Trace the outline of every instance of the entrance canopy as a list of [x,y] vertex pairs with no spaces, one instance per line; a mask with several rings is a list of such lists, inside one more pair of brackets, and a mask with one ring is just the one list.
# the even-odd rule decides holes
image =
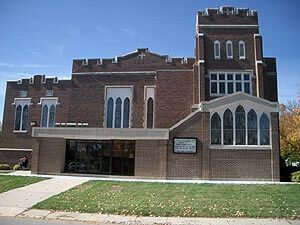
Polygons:
[[132,128],[89,128],[67,127],[50,127],[46,128],[38,127],[34,127],[32,133],[32,137],[43,138],[56,138],[90,140],[111,140],[115,139],[116,140],[169,140],[169,129],[154,129]]

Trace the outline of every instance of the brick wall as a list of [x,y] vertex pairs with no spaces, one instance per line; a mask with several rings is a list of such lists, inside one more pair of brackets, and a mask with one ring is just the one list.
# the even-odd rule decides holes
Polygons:
[[13,166],[19,163],[19,159],[24,156],[26,155],[27,156],[29,161],[28,168],[31,168],[31,160],[32,152],[30,151],[25,151],[7,150],[0,150],[0,164],[9,164],[11,167],[12,170]]
[[191,111],[191,107],[193,103],[193,71],[192,70],[188,71],[157,71],[156,81],[157,79],[155,98],[155,128],[168,128],[172,126],[188,115],[189,115]]
[[132,119],[132,128],[142,128],[144,123],[144,86],[149,85],[155,85],[155,80],[154,75],[148,75],[144,74],[138,75],[121,75],[111,75],[107,76],[91,75],[73,75],[72,80],[72,90],[70,104],[69,122],[88,122],[90,127],[103,127],[105,104],[105,86],[133,86]]
[[135,146],[135,176],[150,177],[155,177],[166,178],[167,152],[167,147],[168,141],[162,140],[137,140]]
[[[38,126],[40,126],[41,116],[41,110],[42,106],[38,105],[41,97],[45,97],[46,90],[53,90],[54,97],[58,97],[59,103],[56,108],[56,122],[67,122],[69,113],[70,80],[60,80],[58,84],[53,83],[53,79],[47,79],[46,84],[41,84],[41,76],[34,76],[34,84],[29,84],[29,79],[23,79],[21,84],[17,84],[17,82],[7,82],[5,102],[3,120],[3,126],[2,136],[0,140],[0,147],[18,148],[23,149],[27,148],[31,149],[33,144],[31,136],[32,128],[30,124],[31,121],[36,121]],[[13,133],[14,128],[15,108],[16,106],[12,105],[14,98],[18,98],[21,90],[27,90],[32,103],[29,107],[28,129],[26,133]]]
[[271,180],[271,150],[264,150],[229,149],[210,149],[210,178],[215,179],[237,179],[246,180],[246,179],[253,180]]
[[32,157],[32,173],[44,173],[55,174],[59,173],[64,172],[65,161],[66,141],[65,139],[59,138],[36,138],[34,141]]
[[[202,178],[202,156],[203,146],[201,134],[202,132],[202,113],[197,113],[197,114],[170,132],[170,138],[168,146],[168,163],[167,176],[171,178]],[[174,137],[188,137],[197,138],[197,154],[177,154],[173,153],[173,141]]]

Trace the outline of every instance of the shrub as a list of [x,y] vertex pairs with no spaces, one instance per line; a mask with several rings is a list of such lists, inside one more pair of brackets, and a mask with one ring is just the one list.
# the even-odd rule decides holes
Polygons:
[[10,165],[8,164],[0,164],[0,170],[10,170]]
[[20,170],[21,169],[19,164],[15,164],[17,165],[14,165],[13,170]]
[[300,171],[295,171],[297,172],[293,172],[291,175],[291,181],[294,182],[300,182]]

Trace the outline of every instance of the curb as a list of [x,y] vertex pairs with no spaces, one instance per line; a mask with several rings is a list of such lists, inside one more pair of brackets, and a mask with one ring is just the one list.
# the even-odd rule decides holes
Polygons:
[[214,225],[234,225],[241,224],[246,225],[250,224],[269,225],[300,225],[300,220],[273,219],[266,219],[244,218],[194,218],[172,217],[141,217],[135,216],[115,215],[92,213],[67,212],[59,211],[54,211],[34,209],[30,209],[19,214],[16,216],[22,218],[26,217],[29,218],[51,220],[60,220],[73,221],[86,222],[114,224],[126,224],[149,225]]

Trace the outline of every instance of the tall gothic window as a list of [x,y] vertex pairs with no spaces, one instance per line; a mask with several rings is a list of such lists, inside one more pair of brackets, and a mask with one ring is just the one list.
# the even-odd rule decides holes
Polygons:
[[233,57],[233,46],[232,41],[228,40],[226,43],[226,51],[227,59],[232,59]]
[[15,98],[13,104],[15,105],[14,124],[14,128],[13,126],[14,132],[26,132],[28,128],[29,112],[29,107],[31,103],[31,98]]
[[221,119],[219,115],[217,114],[219,113],[214,113],[211,119],[211,144],[219,144],[217,145],[221,144]]
[[55,127],[56,117],[56,106],[58,103],[58,98],[54,97],[49,97],[51,98],[41,98],[41,100],[40,104],[42,105],[41,120],[40,126],[43,127]]
[[55,127],[55,110],[56,110],[54,105],[51,105],[49,115],[49,127]]
[[20,105],[18,105],[16,109],[15,118],[15,130],[20,130],[21,126],[21,122],[22,106]]
[[123,118],[123,128],[129,128],[129,121],[130,117],[129,119],[130,105],[130,101],[128,97],[126,99],[125,97],[124,103]]
[[108,128],[112,128],[113,126],[113,116],[114,102],[112,98],[110,97],[107,103],[107,122],[106,127]]
[[228,109],[224,112],[223,119],[223,123],[224,135],[223,139],[224,145],[233,145],[233,116],[232,112]]
[[263,145],[270,145],[270,124],[269,124],[270,122],[268,116],[264,113],[263,113],[260,118],[260,144]]
[[220,59],[221,58],[220,51],[220,43],[217,39],[215,42],[214,40],[214,55],[215,59]]
[[246,143],[246,134],[245,117],[245,111],[243,107],[242,106],[238,106],[235,113],[235,119],[236,137],[236,145],[245,145]]
[[246,58],[245,45],[244,41],[239,41],[239,59],[245,59]]
[[106,90],[106,102],[105,113],[105,123],[106,121],[105,127],[110,128],[128,128],[132,125],[130,125],[131,115],[131,109],[132,95],[133,87],[113,87],[110,86],[105,88]]
[[153,128],[153,100],[150,96],[150,98],[148,98],[147,105],[147,128]]
[[42,120],[41,127],[47,127],[48,117],[48,106],[46,105],[44,105],[42,109]]
[[256,112],[252,109],[248,112],[247,118],[247,122],[248,136],[248,145],[257,145],[257,116]]
[[118,97],[116,101],[115,114],[115,128],[121,128],[121,121],[122,117],[121,119],[122,109],[122,101],[120,97],[119,98]]
[[29,109],[28,105],[25,105],[23,108],[22,123],[22,129],[23,131],[27,130],[28,124],[28,117]]

